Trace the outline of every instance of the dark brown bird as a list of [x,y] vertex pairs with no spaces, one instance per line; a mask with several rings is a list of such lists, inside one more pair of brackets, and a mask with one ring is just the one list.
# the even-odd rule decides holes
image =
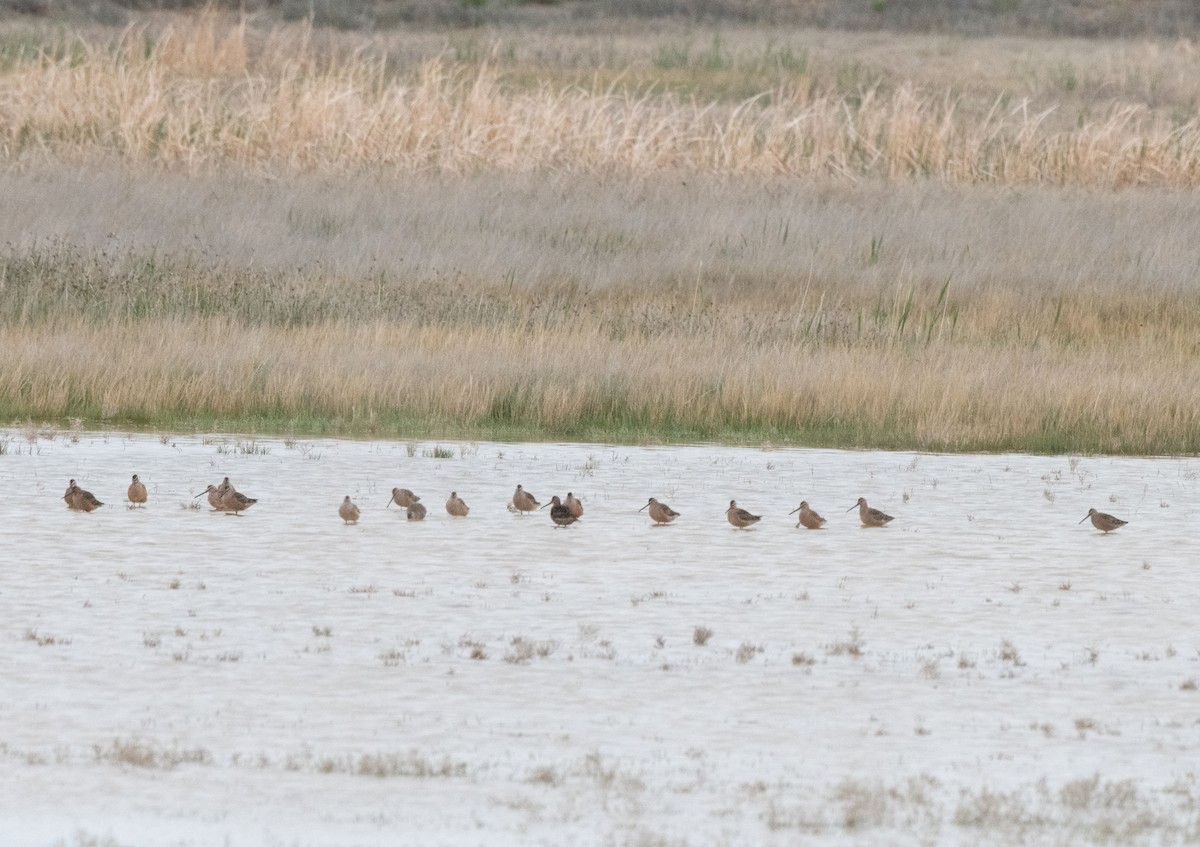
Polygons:
[[552,499],[550,504],[550,515],[551,519],[557,526],[564,527],[575,523],[578,519],[571,511],[569,507],[561,502],[559,497],[556,494]]

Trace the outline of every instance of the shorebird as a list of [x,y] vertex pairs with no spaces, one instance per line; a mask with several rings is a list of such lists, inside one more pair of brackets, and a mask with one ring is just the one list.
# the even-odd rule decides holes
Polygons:
[[238,517],[240,512],[245,510],[257,502],[257,498],[251,498],[237,491],[230,485],[221,497],[221,506],[223,511],[231,513]]
[[798,507],[789,514],[799,513],[797,528],[802,526],[808,529],[819,529],[827,522],[824,518],[810,508],[807,501],[802,501]]
[[408,521],[420,521],[425,519],[427,511],[426,507],[418,502],[412,502],[407,508],[406,516]]
[[1127,521],[1117,518],[1110,514],[1099,512],[1094,508],[1090,508],[1087,514],[1079,523],[1090,518],[1094,527],[1106,534],[1119,528],[1127,524]]
[[64,495],[64,499],[72,510],[90,512],[104,505],[90,492],[78,487],[75,480],[71,480],[67,491]]
[[556,495],[552,497],[550,505],[550,516],[553,522],[558,526],[563,527],[571,525],[578,520],[569,507],[561,502],[559,497]]
[[456,517],[463,517],[467,516],[469,512],[469,508],[465,502],[459,497],[456,492],[452,492],[445,505],[447,513]]
[[391,494],[391,498],[385,508],[389,507],[393,502],[402,508],[406,509],[421,499],[410,490],[403,488],[393,488]]
[[859,508],[860,520],[863,527],[882,527],[894,519],[892,516],[886,514],[880,510],[869,507],[865,498],[859,497],[856,505],[851,507],[846,511],[852,511],[855,507]]
[[737,507],[736,501],[731,500],[726,515],[730,524],[737,528],[747,528],[761,520],[761,516],[757,516],[750,513],[747,510]]
[[571,514],[576,518],[581,518],[584,513],[584,507],[580,500],[575,497],[572,492],[568,492],[567,496],[563,504],[569,509]]
[[225,493],[233,488],[233,487],[228,476],[226,476],[216,488],[217,497],[223,497]]
[[225,511],[221,501],[222,497],[219,487],[209,484],[205,490],[194,496],[195,499],[207,493],[207,498],[211,508],[215,511]]
[[357,523],[359,519],[360,513],[359,507],[352,503],[349,495],[346,495],[338,510],[339,517],[343,518],[344,524]]
[[642,507],[638,511],[649,509],[649,515],[656,524],[666,524],[671,522],[680,514],[665,504],[659,502],[655,498],[651,497],[646,505]]
[[127,498],[131,504],[144,505],[147,501],[147,490],[145,486],[139,479],[138,474],[133,474],[131,483],[127,491]]
[[539,509],[540,505],[536,498],[530,493],[523,489],[522,485],[518,484],[512,497],[511,504],[517,512],[522,513],[533,511]]

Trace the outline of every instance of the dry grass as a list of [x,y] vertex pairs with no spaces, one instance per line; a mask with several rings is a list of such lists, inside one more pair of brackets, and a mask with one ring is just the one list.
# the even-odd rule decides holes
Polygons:
[[[337,36],[300,27],[263,31],[210,16],[176,20],[175,28],[29,37],[46,51],[0,49],[0,157],[11,165],[0,177],[0,343],[0,421],[85,419],[122,425],[402,435],[433,430],[461,437],[598,437],[610,440],[748,439],[844,446],[1153,453],[1192,452],[1200,441],[1200,410],[1184,402],[1200,376],[1194,200],[1200,133],[1193,115],[1200,74],[1184,46],[901,40],[841,33],[812,48],[771,45],[764,30],[742,30],[677,51],[667,35],[624,34],[603,46],[579,33],[497,34],[494,46],[443,35]],[[834,58],[837,44],[857,51],[861,67]],[[1114,192],[1093,189],[1130,184],[1167,186]],[[733,99],[742,90],[771,92],[763,98]]]
[[[414,68],[390,64],[384,51],[317,49],[310,29],[301,25],[260,34],[207,13],[155,34],[141,28],[127,31],[114,43],[69,40],[33,56],[18,52],[5,73],[0,104],[0,154],[10,161],[49,156],[78,160],[117,158],[196,170],[232,165],[252,171],[341,173],[364,170],[398,173],[550,170],[629,175],[673,171],[825,177],[933,178],[953,183],[1054,183],[1111,186],[1152,184],[1194,186],[1200,182],[1200,120],[1187,113],[1158,110],[1143,102],[1098,100],[1072,124],[1055,125],[1056,102],[1038,103],[997,90],[988,109],[974,108],[957,89],[857,79],[826,84],[794,60],[779,80],[739,102],[725,102],[646,87],[629,89],[602,78],[558,84],[522,67],[511,81],[495,63],[462,63],[439,57]],[[707,70],[724,63],[719,42]]]

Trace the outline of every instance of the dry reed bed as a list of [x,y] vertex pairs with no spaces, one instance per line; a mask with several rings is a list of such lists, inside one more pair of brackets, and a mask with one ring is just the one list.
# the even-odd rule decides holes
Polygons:
[[83,159],[108,156],[196,169],[233,164],[250,170],[460,172],[482,169],[574,171],[631,174],[677,169],[716,173],[938,179],[958,183],[1044,182],[1093,185],[1163,184],[1189,187],[1200,183],[1200,119],[1172,119],[1138,104],[1111,104],[1073,129],[1053,131],[1043,126],[1053,109],[1031,109],[1027,102],[1005,105],[1001,96],[985,115],[962,114],[953,91],[929,91],[911,85],[846,92],[825,92],[802,74],[775,89],[731,106],[645,91],[641,94],[585,87],[513,89],[493,67],[430,61],[414,73],[398,73],[370,55],[322,55],[301,29],[275,32],[249,57],[245,25],[228,27],[204,16],[182,31],[168,31],[149,43],[143,30],[131,30],[114,46],[83,43],[56,59],[49,53],[15,62],[0,86],[0,149],[10,162],[30,155]]
[[1085,351],[1046,344],[1000,346],[941,341],[871,345],[815,344],[801,340],[748,343],[740,315],[704,332],[615,335],[587,316],[554,327],[326,323],[296,327],[245,324],[223,319],[149,319],[100,324],[79,319],[0,328],[7,366],[0,374],[0,394],[12,408],[41,420],[77,416],[163,424],[176,416],[277,422],[334,419],[342,429],[371,432],[415,416],[419,423],[487,432],[490,425],[516,425],[541,434],[571,433],[595,427],[638,437],[671,439],[680,433],[794,436],[848,444],[906,444],[926,448],[1066,448],[1125,452],[1187,452],[1200,442],[1200,410],[1188,401],[1200,376],[1200,362],[1184,338],[1127,341]]

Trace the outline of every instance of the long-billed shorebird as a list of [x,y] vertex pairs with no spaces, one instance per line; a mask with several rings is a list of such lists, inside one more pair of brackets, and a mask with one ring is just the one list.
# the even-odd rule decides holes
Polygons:
[[466,517],[469,513],[469,507],[462,499],[458,497],[457,492],[452,492],[445,505],[446,510],[449,515],[457,517]]
[[638,511],[649,509],[649,515],[656,524],[668,524],[681,514],[666,505],[656,500],[655,498],[651,497],[646,505],[642,507]]
[[531,512],[540,508],[538,500],[529,492],[523,489],[522,485],[518,484],[512,497],[511,504],[514,509],[519,513]]
[[393,502],[402,508],[406,509],[415,503],[419,502],[421,498],[408,489],[402,488],[393,488],[391,494],[391,498],[385,508],[389,507]]
[[754,515],[744,509],[738,507],[735,500],[731,500],[726,513],[727,519],[731,525],[737,528],[747,528],[761,520],[761,516]]
[[789,514],[799,513],[797,527],[803,527],[814,530],[819,529],[826,523],[826,519],[810,508],[808,501],[801,501],[800,505]]
[[246,510],[257,502],[257,498],[251,498],[237,491],[230,485],[221,497],[221,506],[223,511],[238,516],[240,512]]
[[877,509],[869,507],[865,498],[859,497],[855,506],[851,506],[847,511],[851,511],[857,507],[859,511],[860,520],[863,527],[883,527],[895,518]]
[[148,498],[146,486],[139,480],[138,474],[133,474],[131,483],[127,491],[127,498],[131,504],[140,505],[144,505]]
[[222,495],[219,487],[208,484],[206,489],[193,497],[195,499],[203,495],[207,494],[207,499],[211,508],[215,511],[225,511],[222,502]]
[[80,488],[72,478],[63,499],[68,503],[69,509],[86,512],[90,512],[104,505],[90,492]]
[[1119,528],[1127,524],[1127,521],[1117,518],[1110,514],[1097,511],[1095,508],[1090,508],[1087,514],[1079,523],[1090,518],[1094,527],[1106,534]]
[[565,500],[562,504],[567,507],[575,518],[579,518],[583,516],[584,512],[584,507],[580,500],[574,496],[572,492],[568,492]]
[[407,521],[421,521],[425,519],[427,512],[426,507],[422,504],[418,502],[413,502],[407,507],[406,514]]
[[568,526],[576,522],[579,519],[574,515],[569,507],[561,502],[559,497],[556,495],[552,497],[550,504],[550,516],[552,521],[558,526],[563,527]]
[[360,516],[360,508],[352,502],[349,495],[346,495],[339,507],[338,514],[345,524],[357,523]]

